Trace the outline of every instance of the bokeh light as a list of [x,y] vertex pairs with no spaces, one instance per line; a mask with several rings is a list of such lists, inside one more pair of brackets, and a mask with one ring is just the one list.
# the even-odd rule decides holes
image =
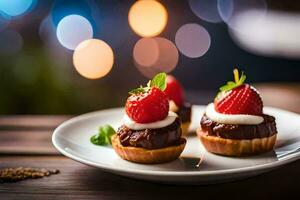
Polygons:
[[165,38],[161,37],[158,37],[154,39],[156,40],[159,47],[159,58],[154,65],[155,67],[160,69],[165,72],[170,72],[174,70],[178,62],[179,58],[179,54],[175,44],[169,40]]
[[36,0],[0,0],[0,11],[6,14],[6,15],[14,17],[14,16],[18,16],[23,14],[31,8],[33,7],[33,6],[36,2]]
[[[259,13],[254,11],[247,11],[249,12],[244,12],[238,15],[238,16],[234,22],[234,28],[229,27],[229,31],[230,35],[237,45],[247,50],[247,51],[260,53],[261,52],[268,52],[267,49],[276,49],[276,41],[280,40],[279,36],[281,31],[280,30],[273,30],[274,28],[273,24],[277,24],[272,20],[267,23],[266,24],[267,20],[260,20]],[[280,42],[280,49],[282,49],[283,44]],[[276,36],[274,38],[272,34],[276,32]],[[280,23],[282,28],[284,25]],[[291,36],[293,34],[288,34]]]
[[90,39],[93,37],[93,29],[91,23],[85,18],[79,15],[71,15],[64,17],[59,23],[57,27],[57,37],[62,46],[63,46],[71,50],[74,50],[78,45],[80,43],[85,40]]
[[138,70],[141,74],[150,79],[154,77],[157,74],[161,72],[163,72],[163,71],[153,67],[143,67],[139,65],[136,63],[135,63]]
[[10,55],[18,53],[21,49],[23,45],[23,40],[21,35],[17,32],[13,30],[5,30],[0,32],[0,54],[5,55]]
[[264,17],[267,12],[267,4],[265,0],[253,0],[249,1],[231,0],[218,0],[218,4],[217,7],[220,15],[224,22],[231,28],[235,28],[235,20],[237,20],[240,15],[246,12],[251,11],[260,11],[256,13],[260,16],[255,17],[258,19],[260,17]]
[[143,37],[151,37],[159,35],[162,32],[166,25],[168,16],[167,12],[164,6],[160,3],[154,0],[140,0],[136,2],[135,2],[130,9],[128,17],[129,23],[129,24],[136,34],[137,34]]
[[189,3],[190,7],[194,14],[203,20],[214,23],[221,22],[222,20],[219,14],[217,4],[218,3],[217,0],[189,0]]
[[217,1],[217,5],[218,11],[220,16],[224,22],[228,22],[228,21],[231,17],[233,13],[234,5],[234,4],[233,0],[219,0]]
[[91,79],[95,79],[100,78],[104,76],[109,73],[112,68],[114,61],[114,57],[113,52],[111,48],[108,44],[101,40],[97,39],[89,39],[80,43],[76,48],[73,55],[73,63],[78,73],[87,78]]
[[133,54],[134,59],[137,64],[145,67],[149,67],[153,66],[158,59],[159,55],[159,47],[156,40],[153,38],[142,38],[136,43],[134,47]]
[[230,35],[237,45],[243,49],[249,52],[260,55],[276,57],[291,58],[296,59],[300,57],[300,42],[299,37],[300,29],[297,28],[300,20],[300,16],[296,14],[292,15],[288,13],[276,11],[268,11],[264,18],[261,18],[259,11],[251,11],[245,12],[239,15],[235,22],[235,29],[229,29]]
[[203,56],[208,50],[210,47],[211,41],[210,36],[207,30],[203,27],[199,25],[194,23],[189,23],[191,24],[186,24],[180,27],[176,33],[175,38],[175,42],[180,52],[186,56],[191,58],[195,58]]
[[143,38],[138,41],[135,46],[133,52],[133,56],[136,66],[141,73],[147,77],[151,78],[154,75],[159,72],[164,72],[168,73],[174,70],[177,65],[179,57],[178,51],[174,43],[169,40],[165,38],[159,37],[152,38]]

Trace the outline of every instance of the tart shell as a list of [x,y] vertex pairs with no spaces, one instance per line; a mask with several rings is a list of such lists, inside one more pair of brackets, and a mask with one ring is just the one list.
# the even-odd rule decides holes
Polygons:
[[249,139],[226,139],[219,137],[213,136],[209,136],[206,132],[201,130],[201,128],[197,129],[197,134],[200,139],[200,140],[206,149],[208,151],[216,154],[228,156],[241,156],[254,155],[270,151],[273,149],[276,141],[277,134],[275,134],[269,137]]
[[122,158],[129,161],[138,163],[149,164],[154,164],[168,162],[177,159],[183,151],[186,144],[186,139],[182,138],[181,137],[180,144],[176,146],[172,146],[158,149],[148,149],[137,147],[128,146],[124,146],[120,143],[119,136],[116,134],[111,137],[112,143],[112,145],[116,153]]

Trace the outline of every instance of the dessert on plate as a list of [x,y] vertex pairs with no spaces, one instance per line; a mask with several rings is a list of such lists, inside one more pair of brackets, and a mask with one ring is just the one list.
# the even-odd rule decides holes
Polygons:
[[258,154],[272,150],[276,140],[277,132],[275,119],[274,117],[263,113],[263,103],[259,93],[253,86],[244,83],[246,76],[242,73],[240,78],[237,68],[234,71],[234,76],[235,82],[231,81],[227,82],[227,84],[221,87],[219,92],[214,101],[215,102],[208,105],[204,114],[200,122],[201,127],[197,130],[197,134],[207,151],[221,155],[232,156],[241,156]]
[[169,103],[168,98],[163,91],[166,87],[166,73],[160,73],[147,83],[147,87],[140,87],[129,92],[130,95],[126,101],[125,112],[123,119],[123,124],[118,128],[117,133],[111,137],[112,145],[117,154],[122,158],[129,161],[139,163],[150,164],[167,162],[177,159],[184,149],[186,143],[185,139],[181,137],[182,133],[181,128],[181,121],[177,114],[169,110]]
[[168,96],[169,100],[170,107],[170,111],[177,113],[182,122],[181,126],[183,135],[188,135],[188,130],[191,123],[191,114],[192,110],[191,107],[192,105],[188,102],[184,100],[184,93],[183,88],[179,81],[175,79],[176,78],[170,75],[167,75],[166,82],[167,80],[167,85],[165,90],[164,91],[167,96]]

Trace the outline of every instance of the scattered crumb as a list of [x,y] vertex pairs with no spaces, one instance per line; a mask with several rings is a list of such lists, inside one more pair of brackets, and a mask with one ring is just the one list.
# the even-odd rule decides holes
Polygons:
[[58,174],[59,172],[60,171],[56,169],[50,170],[42,168],[41,169],[37,168],[23,167],[18,167],[16,168],[8,168],[0,169],[0,183],[12,182],[16,182],[27,179],[31,179],[42,178],[46,176],[49,176],[53,174]]

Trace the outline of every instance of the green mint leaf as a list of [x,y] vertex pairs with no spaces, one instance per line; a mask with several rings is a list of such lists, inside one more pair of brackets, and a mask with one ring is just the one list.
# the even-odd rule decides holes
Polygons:
[[111,144],[111,136],[115,134],[116,133],[114,129],[109,125],[105,125],[99,128],[99,132],[105,133],[104,134],[106,138],[106,144]]
[[130,95],[135,94],[142,93],[146,92],[146,89],[142,87],[134,89],[129,92]]
[[152,87],[156,87],[163,91],[166,89],[166,73],[160,73],[153,77],[153,80],[152,78],[151,82],[150,86]]
[[94,135],[90,138],[90,142],[96,145],[104,145],[106,144],[106,140],[104,135],[99,133],[98,133]]
[[98,133],[94,135],[90,138],[91,143],[95,144],[96,145],[106,145],[111,144],[111,136],[115,134],[116,133],[114,129],[109,125],[105,125],[100,127],[99,126]]

